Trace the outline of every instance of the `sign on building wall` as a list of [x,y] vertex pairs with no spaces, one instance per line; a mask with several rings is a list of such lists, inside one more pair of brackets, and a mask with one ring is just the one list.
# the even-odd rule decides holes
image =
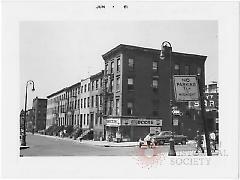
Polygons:
[[158,119],[126,119],[122,120],[122,125],[126,125],[137,126],[160,126],[158,127],[162,126],[162,120]]
[[198,86],[197,77],[195,76],[191,76],[183,75],[185,76],[179,75],[175,75],[173,78],[174,83],[174,87],[175,99],[177,102],[191,101],[195,101],[199,100],[199,90]]
[[105,119],[105,122],[106,126],[111,126],[109,127],[113,126],[112,127],[116,126],[114,127],[119,126],[120,126],[121,123],[120,118],[108,118],[110,119]]
[[[205,93],[204,105],[205,105],[206,110],[212,110],[216,109],[214,110],[218,109],[218,93]],[[188,105],[190,109],[194,109],[199,110],[201,109],[200,104],[200,102],[198,101],[190,101]]]

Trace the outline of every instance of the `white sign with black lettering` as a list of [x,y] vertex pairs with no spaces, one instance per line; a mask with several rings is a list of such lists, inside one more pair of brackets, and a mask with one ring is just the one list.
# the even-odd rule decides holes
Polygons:
[[173,77],[174,81],[174,85],[175,99],[177,102],[190,101],[195,101],[199,100],[199,90],[198,86],[197,77],[195,76],[191,76],[183,75],[185,76],[178,75],[176,75]]
[[121,123],[120,118],[115,118],[117,119],[113,118],[107,118],[109,119],[105,119],[105,122],[106,126],[112,127],[111,126],[115,127],[116,126],[120,126]]

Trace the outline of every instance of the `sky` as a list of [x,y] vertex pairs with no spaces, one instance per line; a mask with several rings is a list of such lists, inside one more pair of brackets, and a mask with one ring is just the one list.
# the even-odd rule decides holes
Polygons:
[[92,21],[25,21],[20,23],[20,81],[20,94],[21,110],[24,106],[24,99],[26,82],[31,79],[35,82],[35,91],[31,93],[31,87],[28,88],[28,108],[32,107],[32,99],[36,97],[45,98],[49,95],[63,88],[76,83],[83,79],[104,69],[104,63],[102,55],[120,44],[125,44],[149,48],[160,49],[162,41],[169,41],[174,52],[179,52],[203,55],[207,56],[205,67],[206,84],[212,81],[218,81],[218,26],[217,21],[124,21]]

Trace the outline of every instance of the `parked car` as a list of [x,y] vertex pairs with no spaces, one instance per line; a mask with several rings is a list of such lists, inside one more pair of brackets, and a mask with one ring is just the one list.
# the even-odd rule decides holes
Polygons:
[[[156,145],[164,145],[165,143],[169,143],[169,140],[172,136],[172,132],[170,131],[163,131],[161,132],[157,135],[155,135],[153,136],[154,142]],[[181,135],[175,135],[174,133],[174,140],[175,144],[177,144],[182,143],[180,144],[185,145],[188,140],[187,141],[187,136]]]

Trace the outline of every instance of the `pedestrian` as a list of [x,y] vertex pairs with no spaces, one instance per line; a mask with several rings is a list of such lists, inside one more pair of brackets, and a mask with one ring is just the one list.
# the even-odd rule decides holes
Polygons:
[[204,150],[202,146],[203,142],[203,138],[201,134],[200,135],[199,131],[197,131],[197,135],[195,139],[197,143],[196,146],[196,153],[198,153],[198,151],[200,148],[203,154],[204,152]]
[[60,131],[60,137],[63,138],[63,131]]
[[213,148],[214,152],[216,149],[216,136],[214,132],[212,131],[210,134],[210,138],[211,144]]
[[148,142],[147,143],[147,145],[150,149],[151,143],[151,137],[149,133],[144,139],[144,141]]

